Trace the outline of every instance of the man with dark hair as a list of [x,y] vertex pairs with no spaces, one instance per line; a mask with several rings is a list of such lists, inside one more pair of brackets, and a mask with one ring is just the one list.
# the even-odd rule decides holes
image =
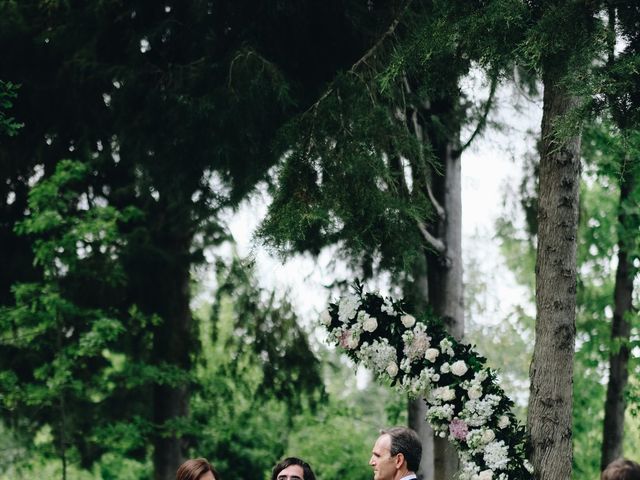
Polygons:
[[405,427],[394,427],[387,430],[382,430],[380,435],[374,445],[369,463],[373,467],[374,473],[374,480],[408,480],[417,478],[416,473],[419,467],[422,451],[422,446],[419,438],[415,431]]
[[316,480],[313,471],[308,463],[296,457],[287,457],[273,468],[271,480]]
[[640,464],[630,460],[620,458],[610,463],[601,474],[601,480],[640,480]]

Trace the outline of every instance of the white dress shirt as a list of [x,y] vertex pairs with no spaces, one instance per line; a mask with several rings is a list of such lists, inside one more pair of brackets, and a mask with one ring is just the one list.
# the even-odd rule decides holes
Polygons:
[[408,480],[417,479],[417,478],[416,474],[412,473],[406,476],[401,478],[400,480]]

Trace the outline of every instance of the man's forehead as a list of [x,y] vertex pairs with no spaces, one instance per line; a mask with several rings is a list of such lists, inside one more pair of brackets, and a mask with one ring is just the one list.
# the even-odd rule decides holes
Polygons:
[[389,450],[391,445],[391,439],[389,435],[387,434],[383,434],[378,437],[378,438],[375,443],[374,448],[377,449],[385,450]]

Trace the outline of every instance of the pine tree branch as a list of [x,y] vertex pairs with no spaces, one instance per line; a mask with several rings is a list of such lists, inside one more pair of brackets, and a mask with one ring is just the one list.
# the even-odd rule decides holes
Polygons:
[[439,253],[441,254],[445,252],[446,248],[444,243],[441,239],[437,238],[430,233],[422,221],[418,220],[416,222],[419,229],[425,241]]
[[[401,19],[409,7],[413,0],[408,0],[406,4],[384,33],[368,51],[359,59],[353,64],[349,70],[349,73],[355,73],[359,66],[366,62],[381,46],[387,38],[392,35],[399,24]],[[334,92],[334,85],[328,88],[322,96],[301,115],[302,116],[306,115],[309,111],[314,110],[332,93]]]
[[491,81],[490,89],[488,97],[484,105],[484,109],[481,117],[478,122],[474,131],[466,142],[458,149],[453,152],[454,159],[458,157],[470,146],[473,141],[484,129],[487,123],[487,119],[493,104],[493,102],[498,83],[497,78],[493,77]]

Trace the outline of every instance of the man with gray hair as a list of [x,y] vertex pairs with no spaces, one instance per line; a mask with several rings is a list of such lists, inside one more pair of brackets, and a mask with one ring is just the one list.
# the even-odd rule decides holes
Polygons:
[[373,467],[374,475],[374,480],[408,480],[417,478],[416,473],[419,467],[422,451],[422,446],[419,438],[415,431],[405,427],[394,427],[387,430],[382,430],[374,445],[369,463]]

